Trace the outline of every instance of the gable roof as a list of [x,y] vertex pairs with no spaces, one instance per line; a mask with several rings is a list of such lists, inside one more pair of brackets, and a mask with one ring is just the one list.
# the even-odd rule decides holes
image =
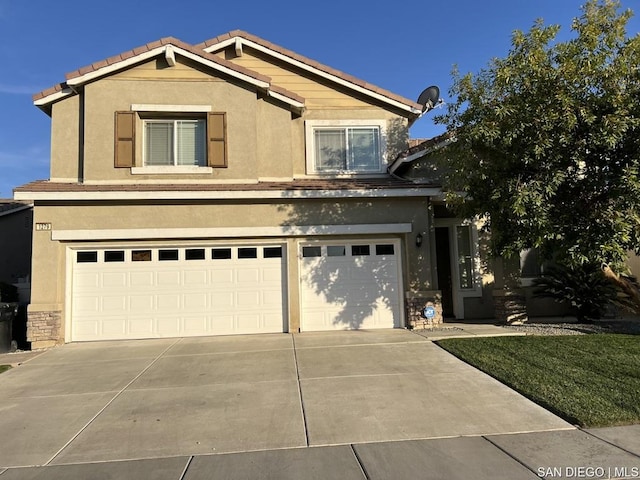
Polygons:
[[35,105],[48,112],[52,103],[74,94],[85,84],[161,55],[165,56],[169,62],[175,62],[175,54],[183,56],[203,65],[252,85],[269,95],[288,104],[292,107],[300,109],[304,108],[304,98],[283,88],[272,84],[271,78],[249,69],[233,63],[173,37],[166,37],[78,69],[65,75],[66,81],[58,84],[34,95],[33,100]]
[[349,89],[400,109],[410,116],[419,117],[424,111],[423,105],[357,78],[287,49],[242,30],[235,30],[205,41],[196,46],[207,52],[217,52],[233,44],[236,49],[240,49],[245,45],[291,65],[317,75]]
[[166,37],[83,67],[65,75],[66,80],[34,95],[33,100],[34,104],[49,114],[52,104],[64,98],[74,95],[85,84],[163,54],[168,61],[175,60],[176,53],[222,73],[253,85],[260,90],[298,110],[304,109],[305,99],[293,92],[274,84],[270,77],[234,63],[214,54],[232,44],[241,49],[245,45],[323,78],[343,87],[404,112],[405,116],[414,121],[423,114],[423,105],[315,61],[241,30],[234,30],[194,46],[173,37]]

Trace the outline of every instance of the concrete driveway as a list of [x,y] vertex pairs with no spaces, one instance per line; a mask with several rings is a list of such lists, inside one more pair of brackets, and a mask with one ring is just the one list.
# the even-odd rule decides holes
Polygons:
[[[351,445],[464,436],[486,436],[527,432],[574,430],[570,425],[486,375],[460,361],[425,338],[405,330],[388,330],[171,339],[70,344],[53,349],[0,376],[0,468],[42,465],[48,466],[129,460],[154,459],[153,467],[180,476],[189,462],[193,471],[213,454],[283,450],[277,458],[306,454],[325,464],[330,454],[334,467],[358,454]],[[128,462],[113,464],[132,473]],[[165,478],[147,474],[136,478]],[[21,471],[9,469],[6,476]],[[55,469],[47,469],[50,478]]]

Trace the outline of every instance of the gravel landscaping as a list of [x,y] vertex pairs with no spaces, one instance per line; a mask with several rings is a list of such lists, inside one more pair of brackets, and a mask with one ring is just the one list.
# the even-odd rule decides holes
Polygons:
[[596,321],[592,323],[562,322],[549,322],[551,321],[540,322],[532,321],[522,325],[514,325],[504,326],[508,329],[533,335],[577,335],[611,333],[628,334],[640,334],[640,319],[621,319],[615,320]]

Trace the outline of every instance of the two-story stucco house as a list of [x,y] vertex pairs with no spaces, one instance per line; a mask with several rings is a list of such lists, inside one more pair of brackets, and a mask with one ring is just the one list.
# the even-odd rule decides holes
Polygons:
[[[74,341],[346,329],[403,328],[417,323],[424,303],[434,301],[437,322],[441,312],[436,284],[432,198],[440,193],[436,186],[399,179],[387,171],[388,165],[407,145],[408,127],[423,114],[424,106],[238,30],[194,46],[168,37],[68,73],[65,81],[34,96],[35,105],[52,117],[50,179],[17,187],[14,197],[34,203],[33,274],[27,333],[34,348]],[[472,244],[472,230],[466,227],[450,231],[462,247]],[[471,266],[463,271],[466,290],[477,291]]]

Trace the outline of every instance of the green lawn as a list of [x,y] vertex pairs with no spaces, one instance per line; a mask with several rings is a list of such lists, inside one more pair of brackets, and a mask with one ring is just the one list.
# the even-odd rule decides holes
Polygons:
[[570,422],[585,427],[596,427],[640,423],[640,335],[592,334],[591,335],[555,336],[491,337],[440,340],[436,342],[443,348],[472,365],[480,369]]
[[10,369],[12,367],[9,365],[0,365],[0,373],[2,373]]

